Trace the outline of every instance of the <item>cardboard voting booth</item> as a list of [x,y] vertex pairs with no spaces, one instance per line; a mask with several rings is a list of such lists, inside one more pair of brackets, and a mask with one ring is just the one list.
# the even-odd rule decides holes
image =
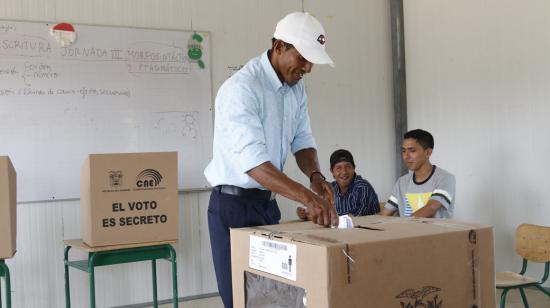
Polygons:
[[81,231],[84,242],[90,246],[101,246],[174,240],[178,240],[178,233],[177,152],[161,152],[158,153],[98,154],[90,154],[81,168]]
[[16,251],[16,211],[16,172],[8,156],[0,156],[0,259],[5,259],[13,257]]

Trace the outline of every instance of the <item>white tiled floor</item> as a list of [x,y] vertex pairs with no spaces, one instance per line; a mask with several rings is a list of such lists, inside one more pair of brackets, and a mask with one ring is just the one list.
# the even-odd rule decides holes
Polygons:
[[[179,305],[180,308],[223,308],[223,305],[219,297],[212,297],[203,299],[185,302],[181,302]],[[534,290],[527,290],[526,294],[531,308],[546,308],[550,307],[550,298],[541,292]],[[521,298],[518,291],[510,291],[508,294],[506,304],[506,308],[522,308],[524,307],[522,303]],[[497,291],[496,297],[497,307],[499,307],[500,295],[500,291]],[[172,305],[162,305],[161,308],[172,308]]]

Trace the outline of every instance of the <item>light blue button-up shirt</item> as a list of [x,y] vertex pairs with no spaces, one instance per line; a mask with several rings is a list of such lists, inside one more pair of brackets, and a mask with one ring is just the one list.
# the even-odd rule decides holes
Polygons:
[[211,185],[233,185],[245,188],[264,188],[246,173],[246,172],[263,163],[269,161],[277,168],[282,171],[289,152],[295,153],[300,150],[308,148],[317,148],[311,131],[307,103],[307,97],[302,79],[292,87],[280,81],[269,60],[266,51],[262,55],[251,60],[221,86],[217,94],[215,104],[215,121],[213,147],[213,159],[205,169],[204,174]]

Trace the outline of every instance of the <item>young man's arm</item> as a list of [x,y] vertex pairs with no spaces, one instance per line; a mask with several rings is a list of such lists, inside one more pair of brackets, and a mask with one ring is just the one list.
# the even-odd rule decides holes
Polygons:
[[384,208],[383,207],[379,213],[379,215],[386,216],[392,216],[396,210],[391,210],[385,207]]
[[426,205],[414,213],[413,212],[413,216],[417,217],[421,217],[430,218],[434,217],[438,211],[443,207],[448,210],[451,205],[453,199],[455,194],[456,181],[454,176],[450,174],[446,176],[438,183]]
[[379,214],[383,216],[393,216],[395,212],[399,209],[399,199],[398,199],[401,194],[400,195],[399,179],[394,185],[390,197],[389,197],[387,202],[381,210]]
[[413,213],[413,216],[416,217],[432,218],[442,206],[440,202],[436,200],[430,199],[425,206]]

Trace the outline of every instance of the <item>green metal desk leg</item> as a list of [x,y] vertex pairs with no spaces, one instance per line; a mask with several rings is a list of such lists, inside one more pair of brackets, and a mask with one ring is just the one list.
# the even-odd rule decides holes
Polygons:
[[95,308],[95,272],[94,270],[96,253],[89,253],[88,265],[90,277],[90,308]]
[[2,308],[2,298],[1,293],[2,295],[1,287],[2,283],[1,282],[1,278],[0,280],[0,308]]
[[178,308],[178,296],[177,277],[177,270],[176,257],[176,253],[174,249],[171,245],[168,245],[170,251],[172,266],[172,270],[173,290],[173,308]]
[[6,288],[5,286],[6,292],[6,306],[7,308],[11,308],[11,288],[10,275],[9,270],[7,266],[5,266],[5,282]]
[[[6,306],[7,308],[11,308],[11,286],[9,269],[6,265],[4,260],[0,260],[0,273],[3,273],[3,275],[5,279],[5,284],[6,302]],[[1,308],[2,304],[1,299],[0,297],[0,308]],[[0,288],[0,292],[1,294],[1,290]]]
[[[11,308],[11,285],[9,269],[6,264],[4,260],[0,260],[0,273],[4,273],[3,274],[5,281],[6,306],[7,308]],[[2,307],[2,302],[0,297],[0,308]],[[1,294],[1,289],[0,292]]]
[[71,248],[71,246],[66,246],[65,248],[64,255],[64,259],[65,279],[65,296],[66,308],[70,308],[71,307],[70,300],[70,289],[69,274],[68,257],[69,251]]
[[154,308],[158,308],[157,293],[157,284],[156,265],[156,261],[154,258],[152,261],[152,273],[153,291],[153,306]]

